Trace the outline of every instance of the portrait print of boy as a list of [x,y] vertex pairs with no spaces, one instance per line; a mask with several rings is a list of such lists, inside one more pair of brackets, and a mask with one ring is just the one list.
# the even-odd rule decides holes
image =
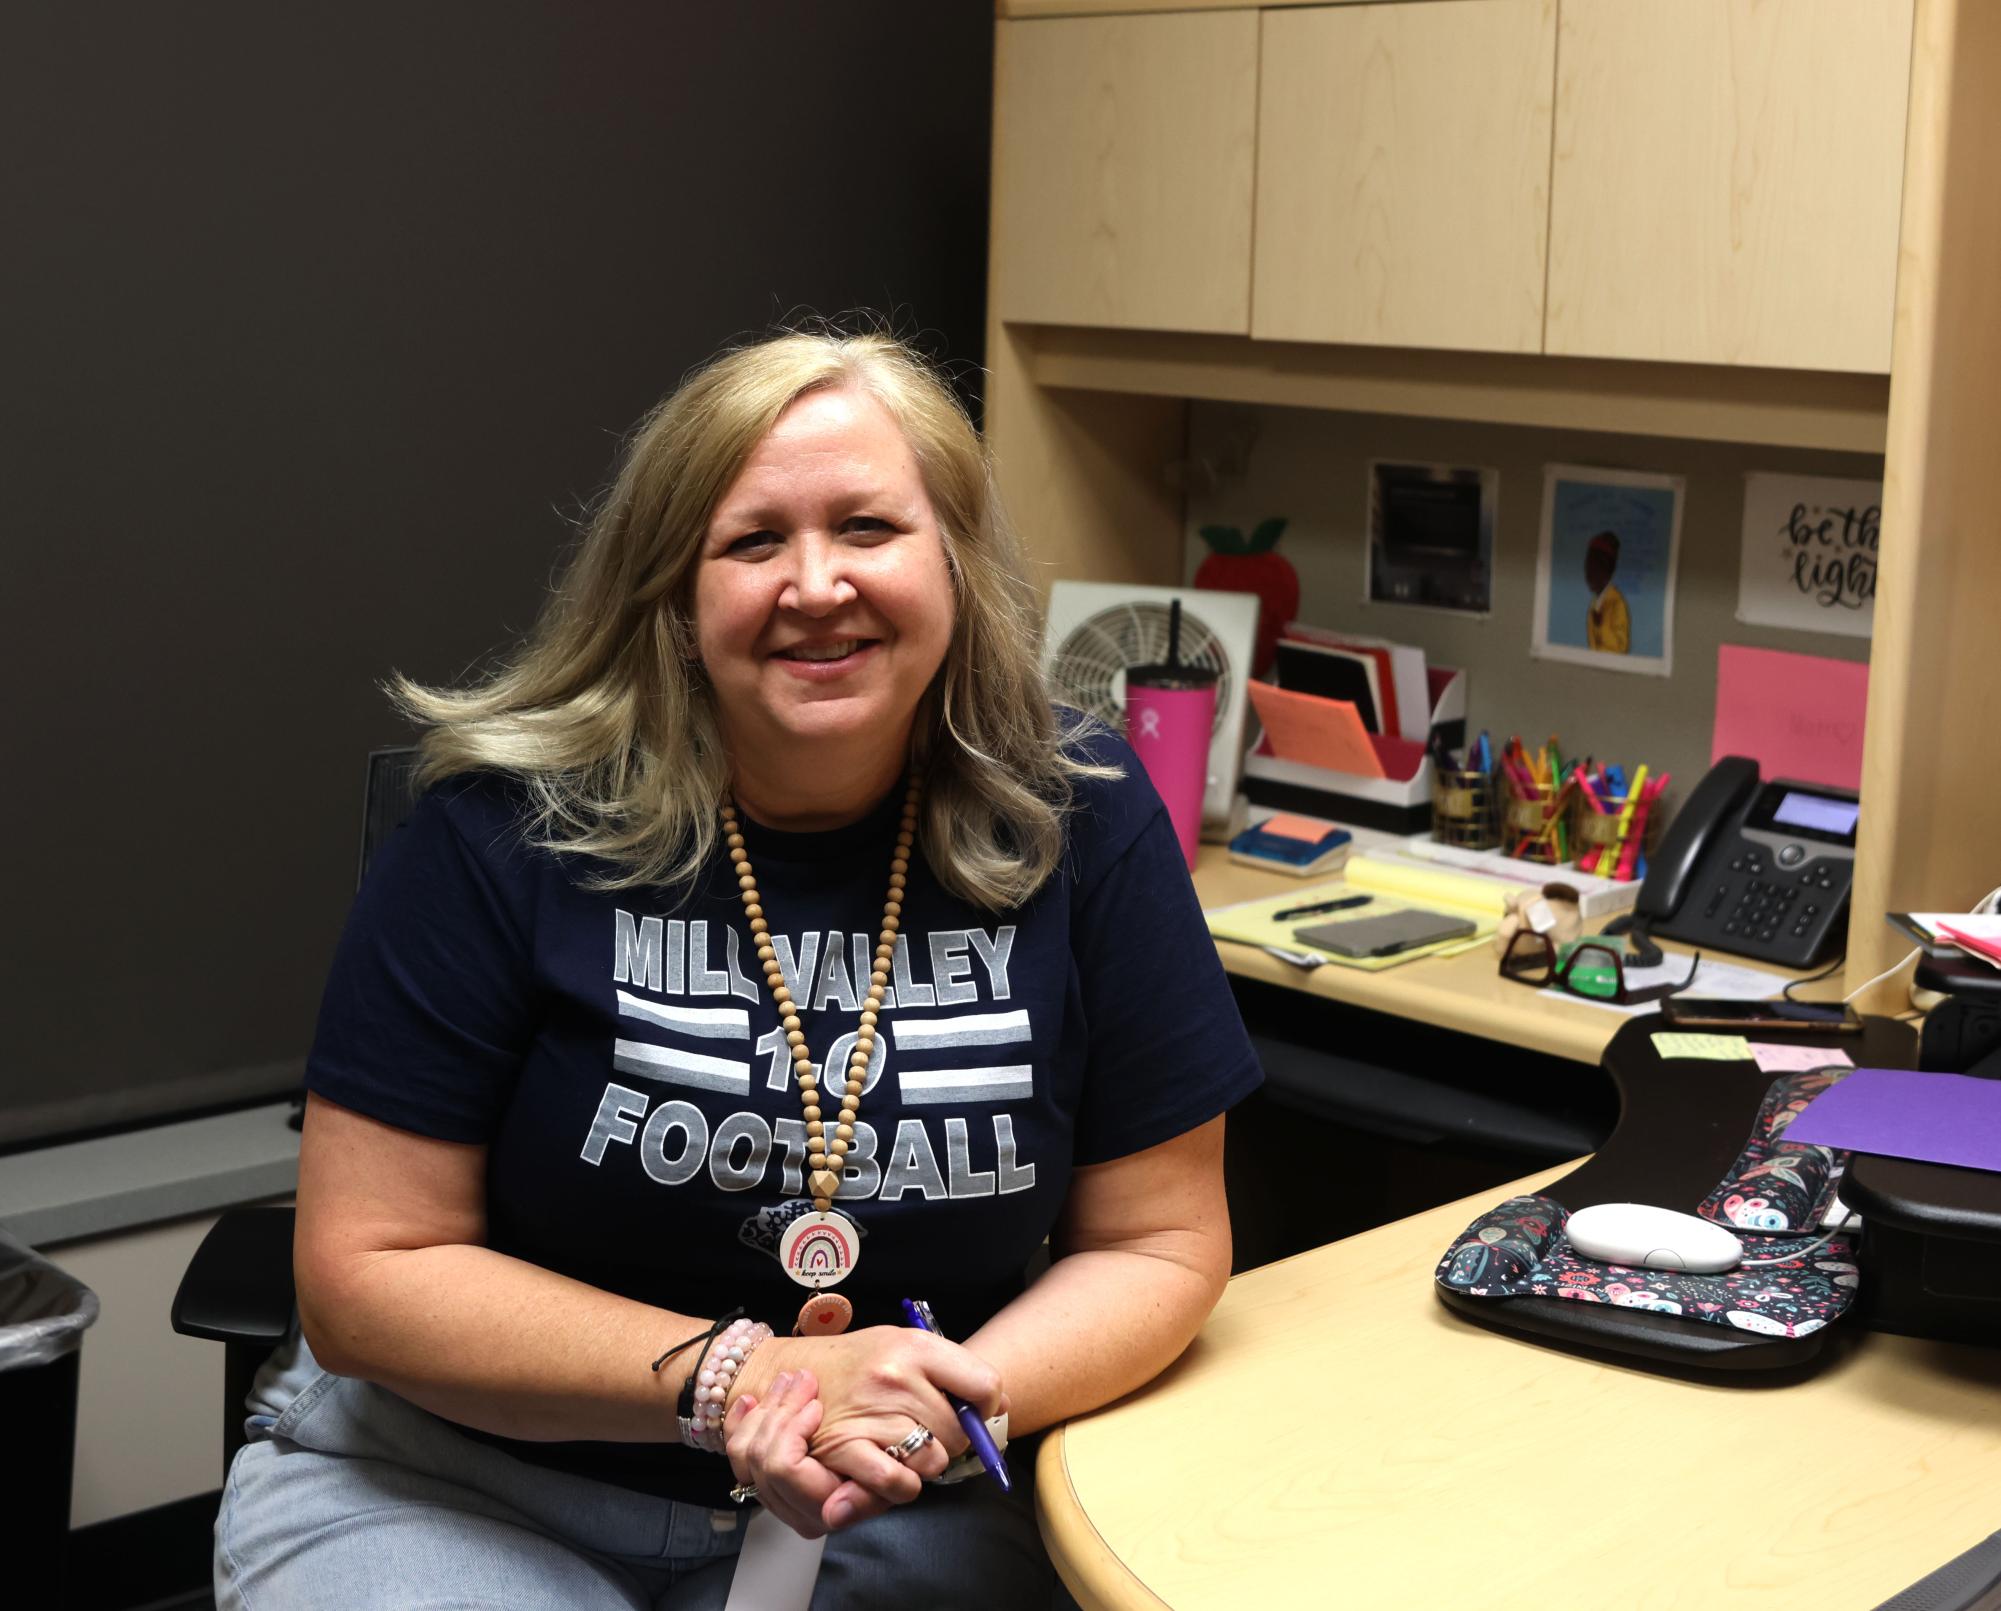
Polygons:
[[1629,654],[1631,645],[1630,611],[1624,596],[1613,582],[1619,555],[1619,538],[1613,531],[1605,530],[1593,535],[1586,548],[1584,566],[1586,584],[1591,594],[1586,623],[1586,643],[1592,651]]

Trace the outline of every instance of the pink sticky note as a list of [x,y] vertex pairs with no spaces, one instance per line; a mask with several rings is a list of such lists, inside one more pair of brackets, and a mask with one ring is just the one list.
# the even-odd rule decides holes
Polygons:
[[1310,844],[1316,843],[1327,835],[1333,825],[1327,822],[1297,814],[1279,813],[1256,824],[1257,828],[1265,833]]
[[1765,778],[1779,777],[1859,790],[1867,680],[1866,663],[1725,644],[1719,647],[1712,760],[1735,753],[1756,759]]
[[1760,1070],[1773,1073],[1816,1069],[1831,1066],[1852,1066],[1852,1059],[1844,1052],[1830,1049],[1773,1043],[1750,1042],[1751,1054]]
[[1268,738],[1272,752],[1280,758],[1365,777],[1382,778],[1385,772],[1354,704],[1252,681],[1247,684],[1248,692]]

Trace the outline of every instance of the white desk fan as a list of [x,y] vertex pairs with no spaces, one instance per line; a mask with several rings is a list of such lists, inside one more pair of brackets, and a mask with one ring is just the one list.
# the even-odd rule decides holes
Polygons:
[[1052,585],[1042,659],[1056,698],[1101,719],[1121,734],[1125,729],[1125,670],[1130,665],[1160,664],[1167,659],[1170,606],[1178,598],[1182,607],[1179,659],[1218,672],[1216,713],[1203,806],[1204,824],[1227,824],[1242,760],[1247,680],[1253,660],[1260,601],[1251,594],[1059,580]]

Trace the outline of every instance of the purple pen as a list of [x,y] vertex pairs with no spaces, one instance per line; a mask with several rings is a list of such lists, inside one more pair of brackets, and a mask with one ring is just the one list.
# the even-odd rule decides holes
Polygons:
[[[1011,1493],[1011,1480],[1005,1461],[977,1411],[954,1395],[946,1394],[947,1398],[983,1467],[998,1483],[1005,1492]],[[910,1325],[935,1335],[941,1335],[927,1301],[906,1299],[900,1300],[903,1311]]]

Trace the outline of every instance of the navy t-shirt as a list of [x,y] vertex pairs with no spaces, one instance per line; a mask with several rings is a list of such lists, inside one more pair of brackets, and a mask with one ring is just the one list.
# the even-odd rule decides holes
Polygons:
[[[309,1088],[334,1103],[422,1136],[487,1146],[488,1246],[612,1292],[700,1317],[740,1308],[786,1332],[806,1295],[777,1263],[777,1235],[804,1202],[805,1128],[790,1061],[728,862],[720,853],[691,891],[587,889],[590,865],[527,845],[519,783],[479,773],[434,788],[376,857],[337,952],[306,1073]],[[856,1305],[855,1326],[897,1322],[897,1298],[929,1298],[947,1335],[965,1337],[1021,1290],[1023,1269],[1056,1220],[1074,1167],[1116,1159],[1180,1135],[1231,1107],[1261,1078],[1163,808],[1129,748],[1102,735],[1086,751],[1124,766],[1120,781],[1081,780],[1060,868],[1025,906],[996,914],[945,892],[918,853],[912,860],[892,975],[838,1203],[863,1232],[855,1271],[838,1289]],[[766,915],[816,1065],[845,1069],[866,991],[901,801],[900,787],[862,821],[829,832],[789,833],[743,824]],[[677,1445],[525,1442],[488,1437],[522,1458],[675,1498],[719,1504],[730,1480],[724,1461]]]

